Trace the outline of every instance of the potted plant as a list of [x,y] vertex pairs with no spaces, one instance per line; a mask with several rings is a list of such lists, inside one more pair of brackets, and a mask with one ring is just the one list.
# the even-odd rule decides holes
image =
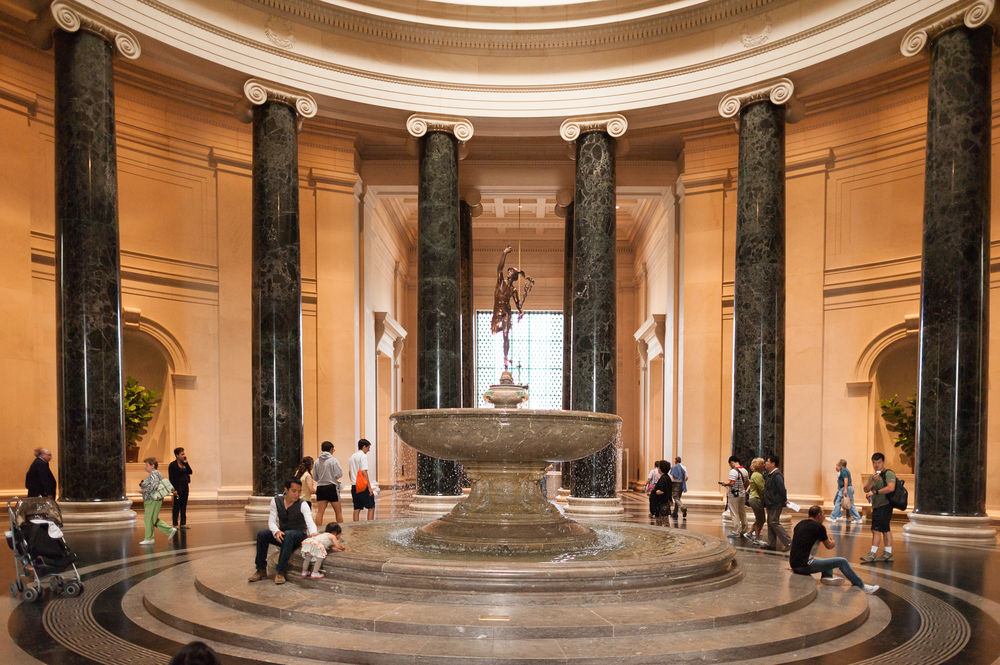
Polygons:
[[141,387],[134,377],[127,377],[123,392],[123,410],[125,430],[126,456],[126,462],[133,463],[138,461],[138,442],[146,431],[146,426],[153,416],[153,410],[159,403],[159,399],[163,394]]
[[916,426],[916,417],[917,397],[914,393],[904,404],[898,403],[898,395],[894,394],[891,398],[879,400],[878,403],[882,411],[882,417],[886,421],[888,430],[896,435],[894,446],[900,448],[905,457],[903,461],[913,468],[915,460]]

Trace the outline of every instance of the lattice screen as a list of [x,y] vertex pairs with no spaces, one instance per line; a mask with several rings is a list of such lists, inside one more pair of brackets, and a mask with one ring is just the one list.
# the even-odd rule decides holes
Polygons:
[[[530,399],[521,408],[558,410],[562,408],[563,324],[564,317],[562,311],[528,311],[518,323],[515,311],[511,337],[513,364],[511,370],[515,383],[529,385]],[[498,382],[503,368],[503,347],[502,334],[492,335],[490,329],[492,311],[479,310],[476,316],[476,402],[478,407],[483,408],[491,406],[483,402],[482,395],[489,386]]]

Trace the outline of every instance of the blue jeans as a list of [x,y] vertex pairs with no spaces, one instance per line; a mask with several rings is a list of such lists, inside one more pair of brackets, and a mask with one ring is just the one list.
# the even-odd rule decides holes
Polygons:
[[298,548],[306,537],[305,533],[295,530],[289,530],[284,532],[283,540],[280,544],[269,529],[263,529],[257,533],[256,550],[256,558],[255,562],[257,570],[267,570],[267,554],[269,545],[274,545],[280,548],[279,558],[276,567],[276,572],[283,574],[286,572],[288,563],[291,555]]
[[794,574],[807,575],[811,575],[819,572],[823,578],[832,577],[832,572],[835,568],[839,568],[852,585],[861,588],[864,584],[860,577],[854,572],[847,559],[842,557],[835,557],[826,559],[814,558],[811,563],[806,566],[798,567],[793,569]]
[[[844,494],[844,488],[839,488],[835,497],[834,504],[834,508],[830,516],[833,519],[839,519],[842,514],[842,501]],[[848,496],[851,500],[851,506],[850,510],[854,520],[860,520],[861,516],[854,502],[854,487],[853,484],[847,487]]]

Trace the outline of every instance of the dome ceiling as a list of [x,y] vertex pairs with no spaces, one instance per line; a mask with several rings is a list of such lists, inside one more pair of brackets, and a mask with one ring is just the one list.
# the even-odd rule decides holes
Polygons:
[[[308,91],[319,100],[321,115],[368,124],[399,127],[408,113],[420,111],[461,115],[474,120],[477,136],[532,132],[538,135],[556,135],[560,121],[567,116],[606,112],[623,112],[635,129],[714,117],[720,97],[737,88],[784,75],[792,79],[800,96],[828,89],[902,66],[898,40],[911,24],[954,3],[950,0],[607,0],[554,3],[547,0],[420,1],[410,0],[77,0],[132,29],[142,42],[144,67],[238,94],[243,80],[253,75]],[[5,0],[29,9],[34,0]]]

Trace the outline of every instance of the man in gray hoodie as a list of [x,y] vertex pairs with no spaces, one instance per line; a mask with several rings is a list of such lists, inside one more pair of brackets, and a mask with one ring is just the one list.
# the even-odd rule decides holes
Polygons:
[[322,527],[324,514],[328,504],[332,505],[335,513],[335,519],[337,523],[343,523],[342,509],[339,497],[339,479],[344,475],[338,461],[332,454],[334,446],[330,441],[324,441],[321,446],[322,452],[316,460],[313,470],[313,477],[316,484],[316,499],[318,503],[318,511],[316,523]]

